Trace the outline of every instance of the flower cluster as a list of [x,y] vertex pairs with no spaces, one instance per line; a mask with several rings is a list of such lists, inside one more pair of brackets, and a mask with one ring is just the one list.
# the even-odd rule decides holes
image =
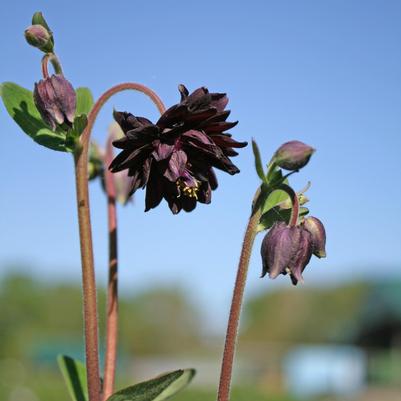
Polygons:
[[180,85],[181,101],[164,112],[155,124],[143,117],[138,117],[126,112],[115,112],[113,116],[124,132],[124,137],[113,142],[114,146],[122,150],[111,163],[110,168],[112,172],[127,170],[131,179],[130,196],[139,188],[146,188],[145,212],[158,206],[163,198],[167,201],[172,212],[176,214],[183,210],[188,212],[193,210],[198,202],[207,204],[211,202],[211,191],[216,189],[218,184],[213,168],[217,168],[232,175],[238,173],[239,169],[229,159],[238,154],[234,149],[246,146],[247,142],[236,142],[226,131],[234,127],[238,122],[227,122],[230,111],[224,109],[229,101],[225,93],[211,93],[204,87],[199,88],[190,94],[184,85]]

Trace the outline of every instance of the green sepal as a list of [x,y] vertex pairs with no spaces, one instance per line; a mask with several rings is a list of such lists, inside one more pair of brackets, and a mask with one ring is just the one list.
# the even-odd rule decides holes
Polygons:
[[54,47],[54,39],[52,31],[48,25],[44,17],[43,16],[42,12],[35,12],[32,18],[32,25],[40,25],[44,27],[49,32],[50,36],[50,40],[52,44],[52,47]]
[[89,88],[84,87],[80,87],[76,89],[76,109],[75,116],[79,116],[83,114],[84,114],[88,115],[92,108],[94,103],[94,100],[91,92]]
[[72,358],[65,355],[59,355],[57,359],[59,367],[66,383],[69,393],[73,401],[88,401],[87,382],[87,378],[85,365],[80,361]]
[[255,162],[255,167],[257,174],[262,181],[266,183],[266,177],[264,171],[260,153],[257,143],[252,138],[252,148],[254,156]]
[[[259,232],[266,230],[272,227],[275,222],[282,221],[288,224],[290,219],[291,213],[291,209],[282,209],[277,206],[269,210],[267,213],[263,214],[258,225],[257,230]],[[309,209],[305,207],[301,207],[299,211],[299,217],[303,217],[309,213]]]
[[195,374],[195,369],[186,369],[184,370],[179,370],[171,372],[150,380],[126,388],[115,393],[106,400],[108,401],[161,401],[169,399],[171,397],[186,386],[191,381]]
[[76,149],[76,147],[78,143],[79,138],[84,130],[87,124],[87,117],[84,113],[81,116],[75,117],[73,125],[67,132],[65,141],[65,145],[66,151],[71,152],[73,153]]
[[52,131],[43,121],[34,103],[32,91],[31,91],[11,82],[4,82],[0,88],[0,93],[4,104],[9,114],[25,133],[29,136],[36,142],[41,145],[56,151],[67,151],[65,144],[66,137],[65,133],[61,130]]

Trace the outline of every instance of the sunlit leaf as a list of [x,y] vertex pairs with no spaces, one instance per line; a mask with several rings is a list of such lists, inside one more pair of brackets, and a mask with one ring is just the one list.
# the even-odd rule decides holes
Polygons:
[[5,106],[9,114],[24,132],[32,138],[36,142],[41,145],[57,151],[66,151],[65,144],[65,133],[52,131],[43,121],[34,103],[32,92],[12,82],[6,82],[1,85],[1,96]]
[[76,107],[76,111],[75,115],[78,116],[85,114],[85,115],[89,114],[89,113],[93,106],[94,101],[93,98],[92,94],[89,88],[84,87],[80,87],[76,89],[76,101],[77,99]]

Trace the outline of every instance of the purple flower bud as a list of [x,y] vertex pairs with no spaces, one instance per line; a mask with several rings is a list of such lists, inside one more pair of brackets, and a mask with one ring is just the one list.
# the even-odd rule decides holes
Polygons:
[[312,235],[302,227],[298,226],[287,226],[284,222],[279,222],[274,224],[263,240],[261,249],[261,253],[263,265],[262,277],[269,273],[269,277],[274,279],[280,274],[290,274],[291,280],[294,285],[299,281],[303,282],[302,273],[306,266],[309,262],[312,254]]
[[300,234],[296,250],[293,255],[288,265],[291,281],[295,285],[299,282],[303,283],[304,281],[302,275],[303,271],[310,260],[312,255],[312,241],[311,234],[307,231],[298,226],[298,229]]
[[274,160],[277,165],[282,168],[291,171],[298,170],[303,167],[307,164],[312,154],[314,153],[315,149],[299,141],[294,140],[289,142],[285,143],[279,147],[274,156]]
[[73,124],[76,107],[76,94],[70,82],[65,79],[63,75],[57,74],[42,80],[35,84],[33,95],[35,104],[43,119],[54,131],[57,126],[65,123],[69,125]]
[[314,255],[320,258],[326,257],[325,245],[326,243],[326,234],[325,229],[322,223],[318,218],[310,216],[310,217],[305,218],[302,224],[305,229],[311,234],[312,242],[312,251]]
[[27,42],[32,46],[37,48],[46,53],[53,52],[53,43],[51,34],[44,26],[40,25],[33,25],[28,27],[25,31],[25,37]]

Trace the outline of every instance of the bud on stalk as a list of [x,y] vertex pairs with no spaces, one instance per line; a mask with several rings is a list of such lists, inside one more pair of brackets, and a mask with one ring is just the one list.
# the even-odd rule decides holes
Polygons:
[[35,84],[33,95],[35,104],[44,121],[54,130],[58,126],[63,124],[72,125],[74,118],[76,107],[76,94],[70,82],[64,78],[64,76],[60,74],[56,74],[44,79]]
[[32,25],[25,30],[25,38],[28,43],[32,46],[37,48],[46,53],[50,53],[53,52],[53,48],[54,46],[51,34],[46,28],[41,25]]
[[308,163],[311,156],[314,153],[315,149],[310,146],[303,143],[295,140],[285,143],[279,147],[275,154],[273,158],[275,164],[284,169],[292,171],[298,170],[305,166]]

